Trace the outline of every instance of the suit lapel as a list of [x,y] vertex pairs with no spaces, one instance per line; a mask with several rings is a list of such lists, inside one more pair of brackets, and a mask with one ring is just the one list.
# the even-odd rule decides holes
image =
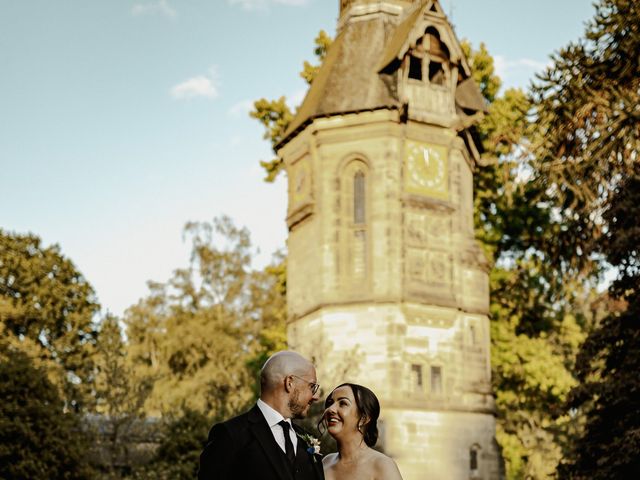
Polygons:
[[317,479],[323,480],[324,478],[321,456],[310,454],[307,450],[310,446],[300,437],[306,433],[306,432],[295,424],[293,424],[298,438],[296,457],[296,461],[312,462],[314,472]]
[[252,432],[263,449],[266,456],[278,474],[279,478],[293,480],[293,476],[291,470],[286,463],[286,459],[274,438],[270,428],[261,412],[256,405],[254,408],[249,411],[248,417],[250,428]]

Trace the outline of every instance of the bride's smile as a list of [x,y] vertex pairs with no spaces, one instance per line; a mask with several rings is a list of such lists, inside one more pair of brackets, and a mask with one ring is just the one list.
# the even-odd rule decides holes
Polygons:
[[346,386],[335,389],[326,402],[326,408],[324,413],[324,417],[329,433],[334,436],[339,435],[344,431],[358,431],[357,427],[359,419],[359,414],[351,388]]
[[324,456],[323,465],[326,480],[403,480],[396,465],[391,458],[373,449],[378,439],[377,421],[380,413],[380,406],[377,398],[373,392],[367,388],[357,384],[345,383],[335,388],[325,400],[325,409],[322,419],[322,424],[326,427],[326,431],[336,440],[338,451]]

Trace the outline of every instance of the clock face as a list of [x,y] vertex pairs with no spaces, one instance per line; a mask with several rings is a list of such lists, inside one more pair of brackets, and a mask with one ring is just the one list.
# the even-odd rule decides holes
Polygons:
[[447,152],[444,147],[420,142],[407,141],[405,151],[405,160],[406,170],[405,183],[407,190],[413,193],[423,194],[437,197],[447,199],[448,182],[447,167],[448,163],[447,158]]

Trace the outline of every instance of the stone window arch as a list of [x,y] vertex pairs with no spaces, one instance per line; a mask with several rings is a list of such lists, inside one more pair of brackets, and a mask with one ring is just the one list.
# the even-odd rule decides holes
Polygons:
[[369,168],[366,162],[358,157],[346,163],[339,174],[341,186],[341,201],[342,205],[340,219],[342,242],[340,268],[345,283],[355,290],[362,290],[367,286],[371,268],[369,256],[370,242],[370,199],[371,193]]
[[469,450],[469,466],[470,478],[474,479],[475,478],[479,478],[480,466],[480,456],[481,447],[478,443],[474,443]]

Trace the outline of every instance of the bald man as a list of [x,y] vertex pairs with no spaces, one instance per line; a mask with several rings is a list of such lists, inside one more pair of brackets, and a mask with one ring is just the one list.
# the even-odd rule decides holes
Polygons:
[[324,478],[321,459],[310,452],[310,446],[300,437],[301,429],[290,422],[292,418],[300,419],[306,417],[313,402],[317,401],[319,388],[314,365],[296,352],[282,351],[273,355],[265,362],[260,375],[261,393],[256,405],[248,412],[212,427],[207,443],[200,457],[199,480],[257,479],[264,480],[320,480]]

